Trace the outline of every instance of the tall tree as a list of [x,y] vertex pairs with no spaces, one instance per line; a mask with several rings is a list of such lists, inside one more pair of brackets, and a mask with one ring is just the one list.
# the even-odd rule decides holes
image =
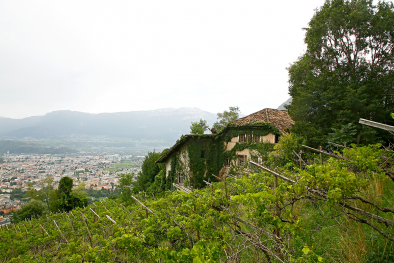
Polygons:
[[39,185],[40,185],[41,191],[42,201],[45,202],[49,210],[51,209],[51,203],[56,200],[51,200],[51,195],[54,193],[53,186],[52,187],[54,179],[53,177],[48,177],[41,181]]
[[390,124],[394,124],[390,116],[390,110],[394,108],[394,91],[393,87],[394,71],[394,41],[394,15],[392,3],[379,2],[376,6],[369,0],[332,0],[326,2],[321,8],[317,10],[306,29],[307,52],[289,67],[289,91],[293,99],[292,104],[288,107],[290,115],[295,122],[293,131],[308,138],[310,144],[318,144],[324,142],[331,128],[340,129],[345,125],[353,123],[362,140],[374,141],[385,137],[383,133],[375,135],[370,128],[358,124],[359,117]]
[[206,120],[200,119],[200,121],[196,122],[192,122],[190,128],[191,131],[189,132],[192,134],[204,134],[205,131],[209,129],[209,127]]
[[152,152],[148,152],[148,154],[145,158],[142,164],[141,168],[141,172],[140,172],[136,182],[134,184],[134,192],[145,191],[149,188],[149,187],[154,181],[157,174],[163,169],[163,165],[161,164],[156,163],[156,159],[157,161],[163,153],[156,153],[155,150]]
[[130,203],[134,179],[135,176],[133,172],[132,174],[122,174],[118,175],[119,184],[119,188],[121,192],[120,196],[121,200],[125,202],[127,206]]
[[28,189],[24,196],[33,199],[39,200],[43,202],[47,205],[48,210],[51,210],[51,206],[55,201],[56,203],[56,198],[53,198],[53,194],[54,192],[52,184],[53,184],[53,177],[46,177],[46,178],[42,180],[39,184],[39,188],[42,190],[36,191],[32,183],[28,183]]
[[215,132],[220,132],[227,124],[234,121],[239,118],[239,115],[240,111],[238,107],[229,107],[229,111],[225,111],[222,113],[217,113],[217,117],[218,121],[214,123],[213,128],[217,131]]
[[69,177],[65,176],[59,181],[59,184],[57,192],[57,207],[53,206],[53,210],[59,209],[63,211],[69,211],[75,208],[76,207],[82,207],[86,205],[88,203],[85,195],[81,193],[82,189],[81,188],[77,189],[73,194],[72,187],[73,189],[73,179]]

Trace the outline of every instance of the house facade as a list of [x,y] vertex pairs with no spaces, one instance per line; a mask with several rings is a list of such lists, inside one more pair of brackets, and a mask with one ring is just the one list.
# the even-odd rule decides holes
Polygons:
[[221,177],[229,171],[231,167],[244,165],[252,156],[252,151],[264,143],[269,144],[275,144],[278,140],[279,136],[288,132],[294,122],[290,117],[287,112],[273,109],[264,109],[230,123],[220,132],[216,134],[192,135],[184,135],[166,152],[155,162],[165,164],[166,178],[171,181],[177,183],[190,185],[196,187],[202,187],[206,184],[202,180],[207,180],[216,181],[215,176]]

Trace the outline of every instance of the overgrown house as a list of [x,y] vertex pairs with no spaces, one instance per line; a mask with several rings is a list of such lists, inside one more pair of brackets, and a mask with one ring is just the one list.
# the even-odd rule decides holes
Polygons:
[[264,145],[273,144],[277,142],[280,135],[287,133],[294,122],[285,110],[267,109],[259,111],[228,124],[223,130],[218,133],[199,135],[184,135],[167,151],[155,162],[165,164],[166,180],[172,182],[200,187],[205,185],[203,181],[209,179],[216,181],[214,175],[220,177],[229,172],[231,168],[244,165],[253,155],[253,151]]

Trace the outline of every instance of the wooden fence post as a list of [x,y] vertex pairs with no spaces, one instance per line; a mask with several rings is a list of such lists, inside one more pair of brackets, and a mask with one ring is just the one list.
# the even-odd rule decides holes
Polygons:
[[65,236],[64,236],[62,232],[58,226],[55,220],[52,221],[56,224],[55,225],[57,228],[59,232],[63,238],[66,242],[67,243],[69,243]]
[[46,230],[45,230],[41,224],[39,224],[43,231],[43,238],[44,236],[44,231],[48,236],[49,238],[50,236]]
[[227,184],[226,180],[227,176],[225,173],[224,178],[225,191],[226,205],[226,209],[228,206],[228,197]]
[[[275,215],[279,217],[279,202],[277,199],[275,202]],[[276,190],[278,187],[278,177],[276,174],[274,177],[274,189]],[[279,237],[279,228],[275,228],[275,234],[278,239]],[[277,173],[277,168],[275,168],[275,173]]]
[[[147,206],[147,198],[146,193],[144,190],[145,199],[144,197],[145,201],[145,206]],[[148,216],[148,211],[149,210],[145,209],[146,213],[146,218],[148,218],[149,214]]]
[[[323,165],[323,154],[320,152],[321,165]],[[320,146],[320,151],[322,151],[322,146]]]
[[91,236],[87,222],[87,219],[85,219],[82,217],[83,222],[84,222],[87,229],[88,234],[90,243],[92,248],[93,248],[93,246]]
[[28,237],[28,232],[25,225],[23,224],[24,227],[26,232],[26,240]]
[[300,170],[302,170],[302,151],[301,150],[299,156],[300,156],[299,160]]

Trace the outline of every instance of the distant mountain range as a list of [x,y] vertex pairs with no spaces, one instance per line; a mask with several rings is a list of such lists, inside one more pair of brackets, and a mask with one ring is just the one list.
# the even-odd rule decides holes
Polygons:
[[[189,134],[191,122],[199,121],[201,118],[207,120],[209,126],[212,126],[217,120],[217,114],[212,113],[196,108],[167,108],[156,110],[93,114],[67,110],[51,112],[43,116],[36,116],[19,119],[4,118],[0,116],[0,139],[20,139],[24,138],[45,139],[53,140],[74,137],[80,135],[84,138],[91,136],[101,136],[138,141],[155,144],[159,141],[161,146],[169,146],[174,144],[177,139],[184,134]],[[291,98],[277,109],[284,109],[283,105],[291,103]],[[123,140],[120,144],[125,144]]]
[[161,140],[171,145],[183,134],[188,134],[190,131],[190,124],[202,118],[206,120],[211,127],[217,119],[217,115],[197,108],[180,108],[178,109],[168,108],[156,110],[93,114],[73,111],[55,111],[42,116],[27,117],[22,119],[0,118],[0,137],[5,138],[14,138],[18,139],[27,137],[39,139],[57,139],[65,136],[76,135],[99,136],[105,136],[132,139],[133,140]]
[[288,110],[284,107],[291,104],[292,102],[292,97],[289,98],[289,99],[280,105],[277,109],[278,110]]

